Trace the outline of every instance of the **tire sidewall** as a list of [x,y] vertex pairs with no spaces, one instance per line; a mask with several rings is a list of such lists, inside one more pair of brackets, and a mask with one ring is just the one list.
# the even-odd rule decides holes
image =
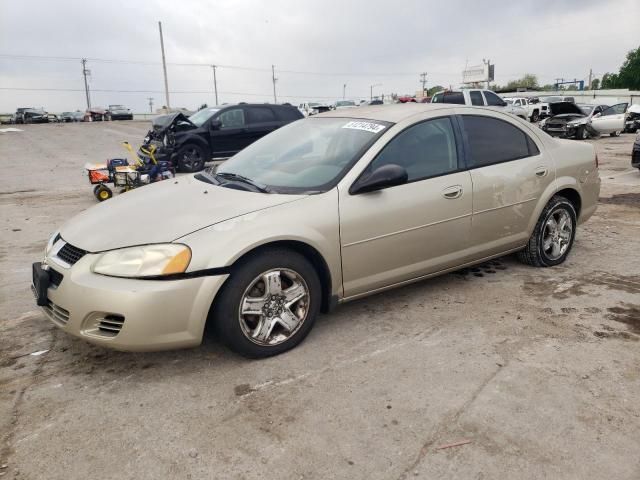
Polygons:
[[[305,257],[293,251],[281,250],[263,250],[240,262],[232,268],[231,275],[224,285],[221,291],[214,300],[211,320],[215,322],[213,326],[230,349],[246,357],[253,358],[262,358],[282,353],[298,345],[310,332],[320,311],[322,289],[318,275],[313,266]],[[310,296],[307,316],[304,322],[294,335],[282,343],[274,346],[265,346],[256,344],[247,338],[242,330],[239,319],[239,310],[242,297],[250,283],[260,274],[275,268],[289,269],[294,271],[303,277],[309,289]]]
[[[569,201],[564,198],[554,198],[547,207],[539,225],[537,236],[538,254],[540,259],[545,266],[555,266],[564,262],[571,251],[575,239],[577,224],[577,215],[574,207]],[[543,236],[545,228],[544,227],[550,216],[562,208],[568,212],[572,222],[572,233],[568,248],[562,256],[554,260],[548,257],[545,252],[543,246]]]

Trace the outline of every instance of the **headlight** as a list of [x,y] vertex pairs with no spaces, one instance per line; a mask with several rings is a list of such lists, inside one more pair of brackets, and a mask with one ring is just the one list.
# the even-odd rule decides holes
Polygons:
[[166,147],[168,144],[168,136],[165,134],[163,137],[163,145]]
[[53,246],[57,241],[60,237],[59,232],[56,231],[49,239],[46,245],[45,250],[45,258],[48,256]]
[[191,258],[191,249],[185,245],[177,244],[155,244],[136,247],[124,248],[103,253],[94,263],[92,269],[94,273],[117,277],[140,278],[161,276],[184,273],[189,265]]

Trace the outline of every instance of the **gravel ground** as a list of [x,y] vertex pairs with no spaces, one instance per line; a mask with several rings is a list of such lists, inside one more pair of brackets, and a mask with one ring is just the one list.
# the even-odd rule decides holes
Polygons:
[[0,134],[0,271],[0,477],[20,479],[153,478],[323,479],[488,478],[640,479],[640,254],[640,173],[629,166],[633,135],[593,140],[599,154],[603,181],[601,205],[593,218],[579,229],[573,252],[563,266],[547,269],[525,267],[509,256],[489,264],[443,276],[345,305],[320,319],[304,344],[286,354],[259,362],[242,359],[210,339],[197,349],[147,354],[119,353],[92,346],[60,333],[37,309],[29,290],[31,262],[39,260],[49,234],[66,219],[96,203],[82,169],[83,163],[125,154],[118,141],[139,142],[148,126],[142,122],[114,122],[106,124],[27,125],[22,132]]

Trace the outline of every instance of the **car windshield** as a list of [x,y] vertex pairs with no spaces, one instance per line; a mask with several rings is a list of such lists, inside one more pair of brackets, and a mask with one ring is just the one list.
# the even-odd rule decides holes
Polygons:
[[548,96],[546,97],[541,97],[540,101],[547,103],[551,103],[558,102],[562,101],[562,97],[558,96]]
[[201,126],[217,112],[221,109],[215,108],[205,108],[201,110],[188,117],[191,122],[195,125],[199,127]]
[[580,110],[586,115],[589,116],[592,112],[595,107],[596,106],[584,105],[579,105]]
[[336,104],[337,107],[350,106],[356,106],[354,101],[337,101]]
[[320,193],[333,187],[351,167],[361,154],[391,125],[387,122],[346,118],[309,118],[291,123],[262,138],[237,154],[216,169],[212,167],[206,172],[210,175],[223,174],[228,178],[232,175],[244,177],[277,193]]

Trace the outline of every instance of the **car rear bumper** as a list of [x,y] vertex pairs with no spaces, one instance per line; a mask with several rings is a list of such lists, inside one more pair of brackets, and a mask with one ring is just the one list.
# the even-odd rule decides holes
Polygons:
[[176,280],[138,280],[104,276],[91,272],[90,267],[96,256],[88,253],[69,269],[62,268],[52,260],[46,260],[50,267],[63,276],[58,286],[53,285],[47,290],[48,304],[42,307],[46,316],[59,328],[69,334],[95,344],[123,351],[152,351],[190,347],[200,345],[209,310],[215,296],[228,275],[208,276]]

